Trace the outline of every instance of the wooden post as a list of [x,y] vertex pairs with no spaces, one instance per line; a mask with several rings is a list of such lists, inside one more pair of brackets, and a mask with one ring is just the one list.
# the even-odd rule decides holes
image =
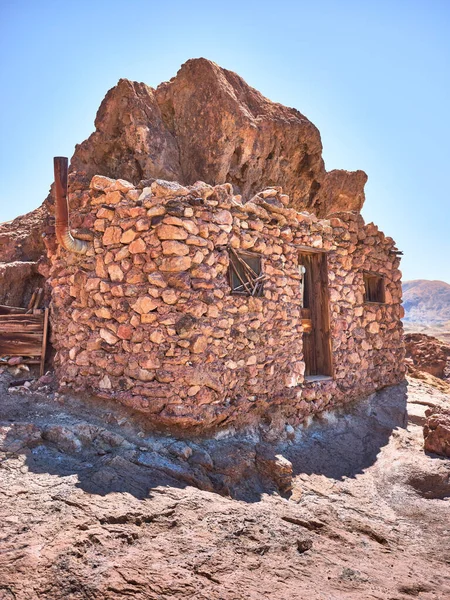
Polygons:
[[44,372],[46,353],[47,342],[48,330],[49,310],[47,307],[44,312],[44,318],[42,347],[41,351],[40,372],[41,378],[44,374]]

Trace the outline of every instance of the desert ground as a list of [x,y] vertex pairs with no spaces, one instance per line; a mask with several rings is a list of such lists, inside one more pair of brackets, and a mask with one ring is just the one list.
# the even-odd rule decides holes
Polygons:
[[[110,411],[108,406],[91,405],[88,398],[74,398],[54,393],[51,376],[30,387],[10,386],[14,376],[5,368],[0,383],[0,513],[2,522],[0,552],[0,600],[163,599],[232,600],[269,598],[273,600],[407,599],[442,600],[450,596],[449,460],[423,451],[424,413],[431,406],[449,406],[450,396],[423,381],[410,378],[407,383],[385,389],[344,410],[328,413],[273,447],[250,434],[186,442],[146,431],[128,415]],[[292,462],[292,476],[282,467]]]

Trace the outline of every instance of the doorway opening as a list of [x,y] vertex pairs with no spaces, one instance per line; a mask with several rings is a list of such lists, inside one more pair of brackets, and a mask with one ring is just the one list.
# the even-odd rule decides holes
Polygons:
[[299,261],[301,277],[301,295],[302,305],[301,312],[304,331],[303,336],[303,350],[305,365],[305,378],[310,381],[326,379],[333,377],[333,370],[330,326],[327,257],[326,252],[300,252]]

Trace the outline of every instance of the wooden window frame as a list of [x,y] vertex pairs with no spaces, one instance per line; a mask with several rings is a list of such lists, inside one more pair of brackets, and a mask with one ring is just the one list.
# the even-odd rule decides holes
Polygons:
[[[385,288],[386,290],[385,276],[379,273],[364,270],[363,272],[364,294],[364,304],[386,304],[386,297]],[[367,297],[372,295],[375,296],[379,299],[374,300]],[[370,291],[369,285],[372,285],[372,289],[373,295]],[[373,290],[376,288],[376,291]]]
[[[231,290],[231,295],[246,296],[263,297],[264,293],[264,282],[265,278],[264,269],[263,258],[261,254],[240,250],[236,250],[230,247],[228,248],[229,256],[229,266],[228,273],[229,283]],[[252,259],[257,259],[259,262],[259,272],[256,272],[245,260],[246,256]],[[239,285],[235,285],[236,281],[233,281],[233,275],[240,281]]]

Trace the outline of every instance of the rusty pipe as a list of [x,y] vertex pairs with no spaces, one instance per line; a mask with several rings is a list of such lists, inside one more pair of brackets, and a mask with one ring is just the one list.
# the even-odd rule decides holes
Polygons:
[[54,157],[55,194],[56,201],[55,204],[55,232],[59,244],[67,250],[76,253],[85,254],[90,246],[89,242],[77,239],[72,236],[69,225],[69,210],[67,196],[68,174],[68,157]]

